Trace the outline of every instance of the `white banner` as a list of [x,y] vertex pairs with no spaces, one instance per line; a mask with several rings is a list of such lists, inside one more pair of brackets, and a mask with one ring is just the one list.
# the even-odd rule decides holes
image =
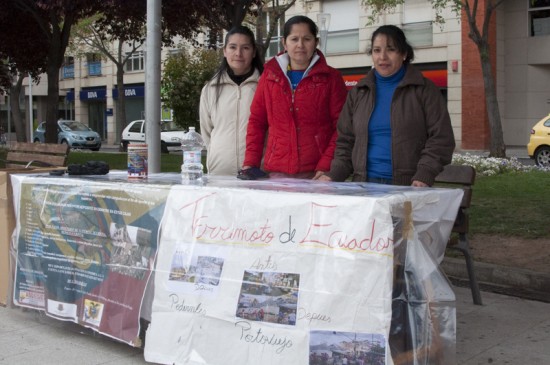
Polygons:
[[392,363],[388,345],[388,337],[392,311],[393,225],[389,207],[370,197],[309,194],[238,189],[195,188],[187,186],[173,186],[168,197],[161,229],[160,245],[155,272],[155,290],[151,321],[146,337],[145,359],[152,362],[173,364],[321,364],[329,357],[342,363]]

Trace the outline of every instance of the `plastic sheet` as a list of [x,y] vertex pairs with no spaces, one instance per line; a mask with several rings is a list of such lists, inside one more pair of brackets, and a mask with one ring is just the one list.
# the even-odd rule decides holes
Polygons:
[[[103,208],[92,210],[101,217],[93,229],[105,235],[104,245],[110,245],[117,235],[111,226],[125,216],[124,226],[147,228],[153,237],[158,230],[158,257],[154,264],[141,261],[117,262],[125,268],[105,272],[104,288],[95,298],[109,297],[109,284],[146,263],[155,274],[143,294],[140,316],[132,316],[128,321],[150,320],[144,359],[161,363],[204,364],[238,363],[243,364],[267,363],[320,364],[324,361],[347,358],[348,363],[439,364],[454,363],[456,336],[455,296],[439,266],[461,197],[462,191],[447,189],[423,189],[372,184],[334,183],[285,179],[258,181],[241,181],[234,178],[209,177],[206,186],[183,186],[177,174],[154,174],[145,181],[128,182],[126,172],[112,172],[107,175],[80,178],[16,175],[13,179],[16,210],[20,202],[46,208],[54,201],[66,208],[85,210],[90,206]],[[140,343],[120,337],[119,326],[106,332],[101,321],[84,321],[86,292],[68,319],[135,346]],[[41,214],[23,221],[23,229],[38,223],[40,234],[48,233],[52,218]],[[141,224],[143,216],[151,217],[145,206],[153,207],[157,228]],[[392,243],[378,252],[366,244],[365,237],[372,241]],[[19,221],[13,251],[26,242]],[[71,246],[66,230],[57,229],[63,245]],[[44,306],[46,314],[59,319],[59,308]],[[103,266],[113,268],[108,259],[115,250],[111,245]],[[18,253],[18,266],[30,259]],[[106,323],[115,323],[108,315],[105,307]],[[412,210],[404,209],[410,201]],[[83,263],[74,261],[75,267]]]
[[456,317],[455,296],[450,283],[445,275],[438,266],[438,262],[433,253],[420,238],[412,222],[404,219],[396,222],[396,232],[402,232],[401,237],[396,241],[394,261],[394,281],[392,297],[392,323],[390,333],[390,346],[393,358],[394,364],[413,364],[417,365],[440,364],[456,364]]

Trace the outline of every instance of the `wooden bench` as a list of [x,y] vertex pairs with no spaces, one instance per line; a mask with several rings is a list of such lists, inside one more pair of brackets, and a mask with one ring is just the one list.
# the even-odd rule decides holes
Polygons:
[[52,167],[66,167],[68,162],[68,156],[70,149],[69,145],[63,144],[33,143],[17,142],[13,142],[8,151],[4,162],[6,168],[13,168]]
[[472,256],[470,250],[468,238],[469,228],[469,208],[471,203],[472,193],[472,187],[475,181],[476,172],[474,168],[470,166],[460,165],[447,165],[441,173],[435,179],[436,184],[448,187],[455,187],[463,189],[464,194],[452,231],[450,240],[447,247],[460,251],[464,256],[466,262],[467,270],[474,304],[482,305],[481,296],[475,274]]

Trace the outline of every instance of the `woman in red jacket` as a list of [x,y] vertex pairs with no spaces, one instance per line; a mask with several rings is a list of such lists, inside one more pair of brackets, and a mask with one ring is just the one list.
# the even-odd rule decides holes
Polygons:
[[317,49],[318,41],[318,28],[310,18],[303,16],[291,17],[284,25],[283,44],[285,51],[266,63],[252,103],[247,131],[245,159],[243,165],[243,170],[253,167],[261,167],[263,156],[263,168],[272,176],[281,176],[301,178],[315,178],[330,170],[330,165],[335,151],[336,123],[347,94],[345,84],[339,72],[327,64],[323,54]]

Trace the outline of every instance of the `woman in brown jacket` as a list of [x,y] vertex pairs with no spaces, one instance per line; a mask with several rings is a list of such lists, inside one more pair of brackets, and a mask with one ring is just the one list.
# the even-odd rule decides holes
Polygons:
[[350,92],[339,118],[337,128],[336,152],[329,171],[319,179],[323,181],[344,181],[351,175],[353,181],[365,181],[389,184],[420,186],[431,186],[435,178],[445,165],[450,163],[455,145],[453,132],[445,101],[437,87],[409,63],[414,59],[414,51],[408,43],[402,30],[392,25],[383,25],[374,32],[371,39],[372,48],[367,52],[372,55],[373,69]]

